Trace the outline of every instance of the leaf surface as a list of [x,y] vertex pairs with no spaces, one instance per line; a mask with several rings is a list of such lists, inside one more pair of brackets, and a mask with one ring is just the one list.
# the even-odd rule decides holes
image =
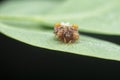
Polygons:
[[61,51],[68,52],[76,54],[84,55],[89,56],[101,58],[107,59],[116,60],[120,61],[120,46],[117,45],[109,42],[97,39],[82,35],[80,35],[80,39],[76,42],[71,44],[67,44],[63,43],[56,39],[54,35],[52,30],[43,29],[41,28],[32,30],[30,29],[25,28],[21,28],[11,25],[13,26],[2,24],[1,22],[0,27],[0,32],[15,39],[31,45],[44,48],[48,49]]
[[47,25],[48,27],[52,27],[51,23],[52,24],[54,24],[56,22],[66,22],[75,23],[79,25],[79,31],[87,32],[91,33],[95,33],[113,35],[120,35],[120,4],[119,6],[120,1],[118,0],[90,0],[92,1],[86,0],[30,0],[32,1],[24,0],[12,0],[8,1],[2,5],[0,5],[0,20],[15,20],[19,21],[24,20],[39,22],[41,24]]

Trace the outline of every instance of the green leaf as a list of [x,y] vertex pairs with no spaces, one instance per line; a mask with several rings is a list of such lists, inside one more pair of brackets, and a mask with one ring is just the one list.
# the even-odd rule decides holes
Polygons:
[[7,25],[0,23],[0,32],[6,35],[15,39],[31,45],[44,48],[48,49],[61,51],[68,52],[76,54],[84,55],[89,56],[101,58],[115,60],[120,61],[120,46],[117,45],[109,42],[97,39],[82,35],[80,35],[80,39],[76,42],[72,44],[66,44],[61,42],[56,39],[53,33],[53,30],[48,29],[48,30],[43,28],[43,27],[38,28],[34,29],[24,28],[20,28],[14,25],[15,26],[11,25],[12,26],[5,24]]
[[53,0],[28,0],[30,1],[26,0],[10,0],[12,1],[9,0],[5,2],[1,5],[0,6],[0,14],[3,15],[20,15],[18,16],[23,15],[21,16],[25,15],[29,16],[28,15],[32,16],[31,15],[33,16],[34,15],[41,15],[50,14],[48,12],[52,9],[53,10],[58,6],[60,6],[62,2],[63,2],[65,1]]
[[80,28],[78,29],[81,31],[90,32],[99,33],[115,35],[120,35],[120,3],[119,5],[120,1],[118,0],[69,0],[69,1],[65,3],[66,4],[62,5],[63,6],[58,8],[60,9],[54,10],[55,11],[51,13],[54,15],[50,17],[52,18],[48,18],[54,23],[56,21],[68,21],[72,23],[76,23],[79,24]]
[[9,20],[24,21],[39,22],[39,24],[43,24],[49,26],[47,27],[52,27],[51,24],[53,24],[56,22],[60,22],[64,21],[66,22],[75,23],[79,25],[79,31],[87,32],[104,34],[113,35],[120,35],[120,4],[119,6],[120,0],[30,0],[32,1],[24,0],[12,0],[10,1],[6,1],[4,4],[0,5],[0,20]]
[[82,35],[81,33],[80,38],[77,42],[76,42],[72,44],[66,44],[59,41],[54,36],[52,28],[54,23],[57,22],[65,21],[66,22],[75,23],[79,25],[79,31],[104,34],[115,35],[120,35],[120,9],[119,0],[29,0],[31,1],[25,0],[9,0],[0,5],[0,32],[10,37],[25,43],[35,46],[48,49],[61,51],[88,56],[96,57],[101,58],[115,60],[120,61],[120,46],[109,42],[97,39]]

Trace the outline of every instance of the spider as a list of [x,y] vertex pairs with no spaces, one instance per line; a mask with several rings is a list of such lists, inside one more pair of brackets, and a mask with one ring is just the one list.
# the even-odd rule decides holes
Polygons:
[[72,24],[62,22],[60,23],[55,23],[54,28],[54,32],[56,37],[61,41],[65,43],[72,43],[79,39],[78,26],[79,25],[74,24],[70,25]]

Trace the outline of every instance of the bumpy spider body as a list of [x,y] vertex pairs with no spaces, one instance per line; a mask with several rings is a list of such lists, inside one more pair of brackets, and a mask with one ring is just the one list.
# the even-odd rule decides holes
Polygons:
[[78,26],[75,24],[70,25],[69,23],[64,24],[66,23],[56,23],[54,27],[54,32],[56,36],[59,40],[64,42],[67,43],[72,43],[79,39]]

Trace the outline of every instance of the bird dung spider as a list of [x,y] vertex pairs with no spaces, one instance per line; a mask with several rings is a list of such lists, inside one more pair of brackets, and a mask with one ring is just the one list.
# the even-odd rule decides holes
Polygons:
[[55,23],[54,28],[54,32],[56,37],[61,41],[65,43],[72,43],[79,39],[78,27],[79,26],[75,24],[71,24],[62,22],[63,23]]

